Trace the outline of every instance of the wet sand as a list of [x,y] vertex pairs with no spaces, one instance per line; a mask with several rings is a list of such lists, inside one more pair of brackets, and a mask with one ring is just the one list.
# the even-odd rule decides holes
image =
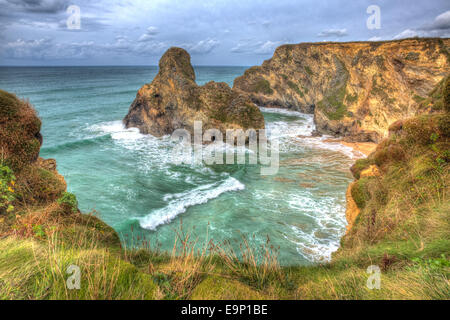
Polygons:
[[327,139],[329,140],[325,140],[325,142],[337,142],[345,146],[350,147],[355,151],[363,153],[365,156],[369,156],[372,152],[374,152],[377,146],[377,144],[372,142],[346,142],[341,140],[335,139]]

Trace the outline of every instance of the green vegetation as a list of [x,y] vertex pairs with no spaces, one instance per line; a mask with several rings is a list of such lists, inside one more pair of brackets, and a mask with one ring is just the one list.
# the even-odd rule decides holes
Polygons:
[[357,160],[353,166],[352,165],[351,171],[353,175],[356,179],[359,179],[360,177],[361,172],[366,169],[371,165],[374,164],[373,160],[366,158],[365,159],[361,159]]
[[66,188],[65,182],[55,173],[40,167],[36,164],[32,164],[22,169],[22,171],[18,174],[16,187],[17,191],[17,201],[22,202],[24,205],[28,202],[39,202],[43,203],[55,200],[62,195]]
[[418,95],[414,95],[413,98],[414,101],[418,103],[419,103],[425,100],[426,99]]
[[10,168],[0,163],[0,214],[7,212],[8,213],[13,211],[14,207],[12,204],[15,199],[14,189],[16,178]]
[[313,74],[314,74],[309,66],[305,66],[304,68],[308,75],[313,76]]
[[342,86],[338,88],[338,89],[318,103],[318,107],[323,111],[330,120],[341,120],[347,113],[347,106],[343,103],[346,92],[346,86]]
[[348,115],[347,107],[344,103],[349,76],[349,72],[346,68],[344,63],[335,57],[336,75],[332,81],[330,90],[325,97],[325,98],[317,103],[318,108],[325,113],[329,120],[340,120]]
[[[365,256],[370,255],[372,259],[382,258],[384,253],[391,257],[393,267],[402,270],[417,259],[435,259],[450,250],[450,232],[448,216],[449,212],[448,192],[449,170],[449,155],[450,137],[448,128],[449,114],[439,114],[416,117],[397,123],[391,129],[391,137],[380,144],[375,152],[367,159],[358,161],[351,170],[358,180],[352,190],[352,195],[358,207],[362,209],[357,222],[342,244],[342,248],[337,255],[335,261],[352,258],[356,261],[365,261]],[[380,177],[359,178],[360,172],[374,163],[383,171]],[[448,283],[448,267],[442,265],[440,277],[445,278],[444,283]]]
[[287,83],[289,87],[293,90],[303,98],[304,96],[304,94],[294,82],[290,81],[287,82]]
[[447,77],[444,82],[444,86],[443,99],[444,110],[447,112],[450,112],[450,77]]
[[362,209],[365,207],[366,203],[370,198],[370,194],[369,190],[370,180],[375,179],[371,177],[366,177],[356,181],[356,182],[353,186],[351,192],[352,197],[359,208]]
[[20,100],[15,96],[0,89],[0,154],[2,161],[14,171],[18,172],[29,163],[37,159],[39,153],[41,141],[39,131],[40,131],[41,123],[34,110],[28,102]]
[[408,53],[405,57],[406,60],[415,61],[419,60],[420,54],[417,52],[408,52]]
[[75,195],[71,193],[67,192],[64,192],[63,194],[57,201],[58,204],[63,207],[64,211],[67,212],[77,213],[78,209],[78,202]]
[[419,99],[415,98],[415,100],[419,105],[419,110],[424,111],[440,112],[443,111],[450,112],[450,76],[447,76],[430,92],[426,98],[421,98]]
[[358,96],[357,93],[353,94],[355,95],[347,94],[345,99],[348,104],[352,104],[358,100]]
[[261,79],[255,83],[254,86],[253,91],[257,93],[262,93],[267,95],[271,95],[273,94],[273,90],[270,85],[269,81],[265,79]]

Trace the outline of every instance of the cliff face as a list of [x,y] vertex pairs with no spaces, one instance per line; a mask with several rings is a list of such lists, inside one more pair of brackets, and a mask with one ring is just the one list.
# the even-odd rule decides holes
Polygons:
[[178,48],[171,48],[162,57],[159,64],[159,72],[151,84],[146,84],[138,91],[137,96],[124,120],[125,127],[137,127],[143,133],[159,136],[172,133],[175,129],[186,129],[193,132],[194,121],[202,121],[204,130],[211,128],[217,128],[223,132],[227,129],[241,128],[246,129],[250,128],[257,129],[264,128],[264,119],[260,111],[249,98],[246,94],[236,92],[225,83],[210,82],[203,86],[198,86],[195,82],[195,73],[190,61],[190,56],[185,50]]
[[369,141],[378,142],[386,136],[389,125],[397,120],[413,116],[420,109],[419,105],[429,93],[443,78],[450,70],[450,39],[409,39],[400,41],[378,42],[333,43],[308,43],[293,45],[285,45],[278,48],[271,59],[264,62],[262,66],[249,68],[242,77],[235,80],[233,89],[248,93],[256,104],[271,107],[292,108],[308,113],[314,113],[317,130],[322,133],[344,136],[349,141]]

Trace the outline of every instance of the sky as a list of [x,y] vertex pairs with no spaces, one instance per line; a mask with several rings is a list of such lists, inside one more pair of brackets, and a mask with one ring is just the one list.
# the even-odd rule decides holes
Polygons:
[[194,65],[222,65],[245,66],[258,65],[272,56],[274,51],[280,45],[290,43],[332,41],[372,41],[397,39],[409,37],[450,37],[450,0],[444,0],[288,0],[95,0],[0,0],[0,65],[30,66],[73,65],[157,65],[160,57],[169,47],[176,46],[184,48],[190,53]]

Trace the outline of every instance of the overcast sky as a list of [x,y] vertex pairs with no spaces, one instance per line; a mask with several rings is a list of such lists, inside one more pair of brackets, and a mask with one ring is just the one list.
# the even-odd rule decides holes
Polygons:
[[[191,53],[194,65],[256,65],[271,57],[275,48],[281,44],[305,42],[369,40],[385,40],[417,36],[450,37],[450,0],[371,0],[367,1],[333,0],[181,0],[95,0],[0,0],[0,65],[157,65],[160,56],[168,47],[177,46],[185,48]],[[371,15],[366,11],[371,4],[380,7],[380,29],[368,29],[366,22]],[[66,11],[71,4],[80,7],[80,29],[68,29],[67,22],[71,15]],[[71,27],[76,26],[76,19],[71,19]]]

